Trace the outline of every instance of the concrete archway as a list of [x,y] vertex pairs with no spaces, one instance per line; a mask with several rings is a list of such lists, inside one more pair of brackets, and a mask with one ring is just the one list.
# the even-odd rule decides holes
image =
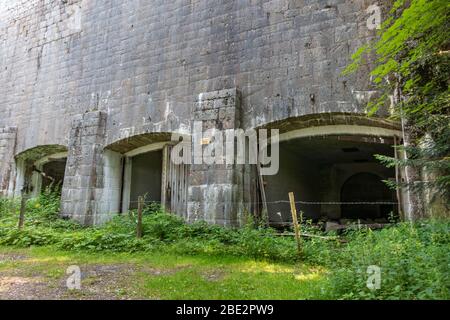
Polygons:
[[[380,164],[375,158],[375,154],[394,156],[394,139],[398,140],[401,135],[398,124],[383,119],[369,118],[360,115],[342,114],[322,114],[288,119],[268,124],[261,128],[278,129],[280,134],[279,152],[280,162],[278,174],[271,176],[264,176],[264,190],[267,201],[267,207],[271,224],[276,225],[285,225],[291,220],[289,205],[286,201],[288,197],[288,192],[294,192],[298,205],[298,209],[303,211],[305,217],[315,220],[339,220],[345,218],[342,211],[341,200],[341,190],[343,185],[351,176],[364,172],[375,175],[383,179],[395,179],[396,173],[394,169],[389,169]],[[364,214],[359,215],[355,214],[355,218],[364,218]],[[385,215],[375,217],[380,218]]]
[[67,147],[62,145],[41,145],[23,151],[15,156],[16,168],[16,173],[14,193],[19,196],[23,188],[27,185],[28,189],[32,196],[37,196],[45,187],[53,186],[61,189],[63,184],[66,167],[67,155]]
[[[170,161],[170,148],[178,141],[172,141],[173,134],[169,132],[159,132],[157,133],[147,133],[131,136],[117,141],[105,147],[105,150],[121,156],[120,181],[121,179],[120,202],[120,208],[122,212],[137,208],[138,196],[145,196],[146,201],[160,203],[168,210],[176,212],[182,210],[175,203],[174,199],[177,197],[184,208],[186,199],[180,198],[180,193],[185,193],[187,186],[187,166],[174,166]],[[189,136],[174,133],[175,137],[180,136],[188,137]]]

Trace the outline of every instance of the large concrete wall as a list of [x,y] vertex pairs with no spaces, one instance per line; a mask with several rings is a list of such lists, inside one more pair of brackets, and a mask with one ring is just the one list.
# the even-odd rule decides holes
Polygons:
[[290,116],[333,111],[362,112],[364,96],[369,95],[366,72],[348,78],[339,76],[352,53],[376,33],[367,28],[366,21],[369,15],[366,10],[373,1],[361,0],[292,0],[166,1],[38,0],[10,0],[2,2],[0,9],[0,126],[18,126],[18,152],[40,144],[67,144],[71,116],[90,110],[107,112],[107,142],[115,141],[122,136],[147,131],[163,131],[188,126],[193,103],[200,93],[228,88],[238,87],[242,94],[244,128]]
[[[370,14],[365,10],[375,1],[367,0],[179,0],[170,1],[111,0],[7,0],[0,5],[0,127],[17,127],[14,145],[14,155],[41,145],[60,145],[70,147],[63,193],[63,210],[76,210],[75,216],[87,210],[88,216],[82,220],[88,223],[96,220],[89,216],[98,199],[109,199],[110,192],[102,192],[104,186],[113,185],[115,195],[118,188],[115,176],[112,184],[100,180],[106,176],[102,148],[121,140],[144,133],[161,132],[190,132],[193,112],[201,94],[218,90],[238,88],[240,95],[240,112],[236,124],[242,128],[251,128],[287,118],[319,113],[338,112],[363,113],[368,98],[372,95],[366,70],[345,78],[341,72],[357,48],[375,36],[375,30],[368,30],[367,23]],[[98,122],[99,127],[79,123],[84,119]],[[14,162],[9,152],[7,163]],[[3,166],[0,172],[8,172]]]

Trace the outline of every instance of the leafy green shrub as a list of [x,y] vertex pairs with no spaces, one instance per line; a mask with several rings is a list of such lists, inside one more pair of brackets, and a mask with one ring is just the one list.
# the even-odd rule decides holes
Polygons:
[[[103,226],[93,227],[83,227],[76,223],[58,218],[59,196],[51,192],[45,192],[37,198],[28,201],[24,228],[20,232],[17,228],[18,212],[18,200],[0,200],[0,245],[10,245],[22,247],[35,246],[52,246],[65,250],[90,251],[130,252],[145,251],[184,254],[229,255],[294,263],[300,258],[305,262],[323,267],[328,270],[327,281],[322,290],[329,298],[348,299],[448,299],[450,290],[449,268],[450,262],[450,220],[424,221],[416,224],[402,223],[377,231],[361,229],[347,232],[344,236],[346,242],[331,239],[313,238],[304,239],[302,257],[297,256],[295,239],[291,236],[279,236],[274,229],[255,226],[252,222],[241,228],[226,228],[200,221],[186,224],[180,217],[164,213],[158,205],[145,206],[143,221],[144,236],[140,239],[136,239],[136,229],[137,219],[135,211],[117,216]],[[368,290],[367,285],[367,268],[372,265],[381,267],[381,286],[379,290]],[[301,231],[311,234],[323,235],[312,223],[304,223]]]
[[221,243],[227,244],[231,244],[236,243],[235,230],[230,228],[224,228],[217,225],[208,224],[207,222],[203,221],[198,221],[188,224],[182,224],[177,230],[176,235],[177,239],[197,239],[214,240]]
[[57,242],[57,234],[51,230],[30,228],[26,228],[22,230],[18,230],[17,227],[10,227],[6,228],[1,228],[0,245],[12,245],[22,247],[26,247],[34,245],[37,246],[41,246],[53,244]]
[[179,229],[183,226],[184,222],[181,218],[177,216],[159,212],[155,212],[155,213],[143,216],[143,232],[145,236],[154,238],[163,241],[168,241],[176,239],[178,237],[177,233]]
[[5,217],[12,208],[13,203],[11,199],[5,198],[0,198],[0,218]]
[[[448,299],[450,290],[450,253],[449,220],[444,221],[428,221],[412,225],[408,223],[402,223],[390,228],[377,231],[365,230],[348,232],[346,236],[349,242],[345,244],[329,244],[317,243],[308,245],[308,250],[316,250],[316,254],[312,256],[311,251],[307,253],[307,260],[329,267],[329,288],[327,289],[334,298],[355,299]],[[367,281],[368,277],[367,268],[372,265],[381,267],[381,284],[379,289],[371,290],[367,288]]]
[[106,233],[102,230],[88,230],[81,232],[67,235],[60,240],[57,244],[58,248],[66,250],[103,251],[130,252],[143,251],[148,249],[148,244],[142,240],[127,234],[120,234]]
[[41,219],[50,220],[54,220],[58,218],[58,216],[60,205],[60,199],[61,195],[59,189],[55,189],[51,187],[47,187],[37,198],[31,199],[27,202],[27,209],[26,207],[27,216],[36,216]]
[[295,243],[292,238],[278,237],[275,234],[275,230],[268,228],[262,228],[254,229],[248,226],[247,226],[238,230],[237,244],[236,244],[241,254],[255,258],[263,258],[273,260],[295,261],[297,255]]

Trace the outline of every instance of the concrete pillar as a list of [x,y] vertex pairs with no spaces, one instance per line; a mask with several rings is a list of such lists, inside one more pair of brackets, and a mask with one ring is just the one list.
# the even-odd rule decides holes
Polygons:
[[[450,209],[450,204],[444,193],[441,192],[445,190],[438,190],[431,185],[427,185],[422,191],[424,218],[447,218],[450,216],[449,207]],[[438,170],[425,167],[423,167],[421,171],[421,180],[427,182],[435,182],[443,173]],[[431,145],[435,148],[435,142],[433,138],[430,134],[426,134],[423,138],[422,136],[420,147],[423,149]]]
[[96,205],[97,205],[94,218],[94,224],[101,224],[108,221],[110,219],[116,214],[120,212],[122,175],[122,154],[109,150],[105,150],[103,153],[103,182],[101,186],[96,189]]
[[[38,172],[34,171],[33,170],[31,178],[31,182],[32,188],[31,197],[38,197],[40,194],[42,190],[42,176]],[[42,165],[38,166],[37,165],[37,169],[42,170]]]
[[6,196],[10,194],[14,188],[13,184],[14,180],[15,173],[14,156],[16,141],[17,127],[2,127],[0,130],[0,196]]
[[124,168],[123,175],[123,192],[122,205],[121,212],[126,212],[129,210],[130,206],[131,187],[132,171],[132,159],[129,157],[125,157],[123,161]]
[[[421,181],[421,171],[419,168],[410,166],[405,166],[401,172],[401,176],[402,180],[406,182],[405,193],[403,210],[404,214],[404,219],[408,221],[415,221],[426,217],[425,212],[424,204],[423,193],[420,191],[413,190],[412,186]],[[403,137],[403,142],[405,147],[412,145],[412,141],[414,141],[414,136],[411,132],[412,130],[406,120],[404,120],[405,126]],[[405,161],[408,156],[406,152],[402,152],[402,157]]]
[[15,175],[14,179],[13,188],[11,188],[10,196],[15,196],[19,197],[21,196],[21,192],[25,184],[26,168],[26,162],[25,160],[21,158],[22,159],[17,159],[15,163]]
[[106,117],[106,113],[95,111],[75,116],[72,122],[69,139],[68,155],[64,180],[62,191],[61,208],[61,215],[72,218],[86,225],[91,225],[95,223],[99,197],[98,189],[102,189],[104,184],[103,175],[103,148],[105,135]]
[[[203,220],[208,222],[223,225],[239,225],[242,221],[241,216],[243,209],[243,175],[244,165],[211,164],[199,163],[200,159],[194,158],[190,170],[188,193],[188,221]],[[210,129],[226,130],[240,128],[239,118],[240,100],[236,89],[223,90],[205,93],[200,95],[195,105],[193,116],[194,123],[201,124],[203,131]],[[208,145],[208,139],[199,142],[193,130],[192,149],[200,148],[204,150]],[[195,145],[199,143],[200,147]]]

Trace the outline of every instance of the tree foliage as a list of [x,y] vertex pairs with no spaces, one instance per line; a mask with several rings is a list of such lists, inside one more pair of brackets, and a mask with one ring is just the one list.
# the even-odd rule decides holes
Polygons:
[[382,25],[377,40],[359,49],[352,57],[353,62],[346,68],[345,73],[353,72],[369,61],[369,57],[375,57],[371,73],[374,85],[380,93],[380,97],[368,104],[369,115],[376,112],[380,107],[391,101],[394,119],[401,120],[410,139],[402,148],[406,151],[407,159],[396,159],[384,156],[377,156],[387,166],[413,167],[422,172],[433,173],[420,181],[401,185],[417,191],[426,187],[435,195],[443,196],[447,204],[450,193],[450,96],[449,92],[450,56],[450,2],[446,0],[395,0],[390,10],[389,17]]

